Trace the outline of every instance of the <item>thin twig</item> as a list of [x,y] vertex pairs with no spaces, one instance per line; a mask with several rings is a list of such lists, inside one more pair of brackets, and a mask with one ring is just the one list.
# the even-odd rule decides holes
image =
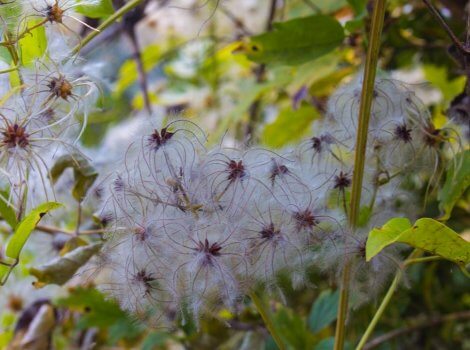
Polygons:
[[[75,231],[71,231],[56,227],[52,226],[42,225],[37,225],[35,229],[35,230],[50,234],[58,234],[58,233],[70,235],[76,235]],[[77,235],[87,235],[98,234],[102,234],[106,231],[103,229],[93,229],[91,230],[82,230],[77,233]]]
[[454,33],[440,13],[432,3],[428,0],[423,0],[423,1],[428,8],[441,25],[447,33],[448,35],[455,45],[460,52],[465,55],[470,55],[470,50],[464,47],[464,46],[457,36]]
[[425,328],[433,327],[446,322],[461,320],[470,319],[470,311],[462,311],[444,315],[434,316],[429,317],[427,316],[425,320],[411,320],[405,323],[411,324],[408,326],[402,327],[389,332],[375,338],[366,344],[363,348],[365,350],[369,350],[375,348],[380,345],[402,335],[416,331]]
[[98,25],[97,31],[93,31],[86,36],[72,51],[72,55],[76,54],[92,40],[98,35],[105,29],[114,23],[120,18],[144,1],[145,0],[131,0],[109,17],[99,26]]

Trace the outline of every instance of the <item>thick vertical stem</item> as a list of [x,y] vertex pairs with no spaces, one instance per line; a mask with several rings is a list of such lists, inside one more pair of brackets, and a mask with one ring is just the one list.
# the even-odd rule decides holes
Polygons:
[[[352,189],[349,216],[349,223],[352,230],[356,227],[359,214],[365,162],[368,131],[375,81],[380,45],[380,39],[384,20],[386,0],[377,0],[374,3],[368,49],[364,71],[364,76],[361,97],[359,112],[359,121],[356,141],[354,171],[353,172]],[[334,350],[343,350],[345,338],[345,324],[348,307],[350,277],[351,271],[351,264],[348,258],[345,258],[340,294],[340,298],[338,310]]]

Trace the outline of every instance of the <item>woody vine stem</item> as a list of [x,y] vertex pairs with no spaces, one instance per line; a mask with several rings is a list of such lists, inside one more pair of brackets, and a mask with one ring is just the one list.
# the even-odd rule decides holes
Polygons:
[[[363,179],[365,162],[365,156],[374,86],[380,46],[380,42],[383,25],[386,6],[386,0],[377,0],[374,4],[369,41],[364,71],[364,75],[359,112],[359,117],[358,130],[356,139],[355,158],[352,182],[352,188],[349,215],[349,223],[352,231],[355,229],[359,215]],[[351,261],[345,256],[343,273],[341,282],[340,297],[337,316],[334,350],[342,350],[344,347],[345,335],[345,325],[348,308],[349,290],[351,267]]]

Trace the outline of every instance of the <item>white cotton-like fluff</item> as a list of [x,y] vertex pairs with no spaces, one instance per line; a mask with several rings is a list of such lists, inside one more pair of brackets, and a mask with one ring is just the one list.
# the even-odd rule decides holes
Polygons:
[[[329,104],[330,115],[314,125],[315,134],[310,139],[279,153],[255,147],[248,148],[206,147],[204,133],[188,121],[176,121],[160,126],[161,119],[126,123],[123,130],[130,130],[130,136],[120,136],[119,127],[107,135],[107,140],[118,139],[123,141],[118,148],[126,149],[125,158],[103,182],[103,204],[98,214],[106,225],[107,239],[99,264],[106,273],[100,275],[100,288],[116,298],[124,308],[153,321],[173,320],[175,315],[192,315],[196,319],[223,306],[235,311],[241,299],[254,288],[263,286],[269,290],[278,290],[278,274],[286,272],[295,287],[308,282],[305,272],[313,265],[337,277],[341,272],[345,256],[350,256],[354,263],[352,284],[353,296],[359,301],[374,296],[396,267],[394,254],[375,257],[371,264],[365,262],[365,229],[351,236],[347,221],[354,157],[354,136],[356,125],[352,117],[357,111],[355,91],[359,86],[359,77],[335,94]],[[415,198],[402,187],[404,173],[400,171],[414,165],[411,149],[436,152],[435,142],[445,142],[424,131],[432,126],[429,116],[419,100],[401,83],[380,77],[377,82],[377,94],[369,137],[361,209],[369,226],[382,224],[390,217],[404,214],[412,218],[416,210]],[[389,95],[402,104],[398,106],[388,100]]]

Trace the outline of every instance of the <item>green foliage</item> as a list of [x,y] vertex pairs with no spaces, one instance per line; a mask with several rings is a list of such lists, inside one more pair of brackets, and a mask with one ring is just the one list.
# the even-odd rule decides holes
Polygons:
[[57,258],[42,266],[30,268],[30,274],[36,277],[39,280],[34,284],[39,287],[48,284],[55,284],[62,285],[68,281],[77,271],[81,267],[95,254],[99,252],[102,246],[101,242],[79,247],[67,253],[63,256]]
[[[18,45],[22,64],[26,66],[33,64],[35,59],[41,57],[45,53],[47,46],[47,41],[46,32],[44,26],[40,26],[28,31],[22,39],[20,39]],[[41,22],[40,20],[34,19],[28,21],[27,24],[28,28],[31,28]]]
[[6,251],[6,256],[15,260],[19,259],[21,251],[30,236],[30,235],[44,215],[51,210],[58,208],[62,206],[62,204],[54,202],[48,202],[38,206],[29,213],[25,217],[18,225],[13,235],[10,239],[7,246]]
[[461,266],[464,266],[470,263],[470,242],[466,241],[455,232],[445,225],[435,220],[428,218],[418,219],[412,227],[407,219],[399,218],[394,218],[389,221],[381,228],[375,228],[369,234],[366,246],[366,260],[369,261],[386,247],[394,243],[405,243],[416,248],[422,249],[433,254],[440,256],[445,259],[452,261]]
[[83,200],[88,190],[92,186],[98,175],[96,171],[91,165],[88,160],[78,153],[67,154],[59,158],[51,169],[50,174],[52,182],[55,183],[62,174],[67,168],[73,168],[74,174],[74,186],[72,190],[72,194],[75,199],[80,202]]
[[[92,3],[85,5],[81,4],[74,7],[75,11],[87,17],[92,18],[103,18],[113,14],[115,11],[113,7],[112,0],[99,0]],[[77,0],[78,4],[81,2]]]
[[288,346],[289,344],[289,349],[309,349],[314,346],[316,339],[314,335],[308,330],[306,323],[299,315],[286,308],[281,308],[274,316],[274,321],[276,328],[280,331],[280,335]]
[[13,230],[14,230],[17,224],[17,219],[15,210],[8,201],[9,195],[9,191],[4,190],[6,191],[0,191],[0,212],[1,218],[5,220],[10,226]]
[[339,300],[339,291],[324,290],[326,291],[322,291],[312,306],[308,319],[308,324],[310,329],[315,333],[320,331],[326,327],[336,319]]
[[444,215],[439,219],[444,220],[449,219],[453,208],[458,201],[470,185],[470,150],[466,150],[456,155],[450,162],[447,170],[445,183],[440,189],[438,194],[439,208]]
[[315,15],[306,17],[294,19],[289,21],[274,24],[273,31],[258,35],[251,38],[247,48],[248,52],[248,58],[256,62],[265,63],[272,63],[290,65],[296,65],[311,61],[330,52],[339,46],[342,42],[344,38],[344,32],[339,22],[331,17],[322,15]]
[[291,142],[296,141],[303,137],[308,130],[311,122],[319,117],[318,111],[313,106],[305,105],[296,110],[294,110],[290,107],[281,110],[278,116],[274,122],[266,126],[262,138],[263,143],[268,146],[275,148],[281,147]]
[[59,299],[55,304],[66,307],[83,313],[77,325],[78,329],[84,329],[92,327],[97,327],[101,329],[109,329],[110,335],[110,344],[114,344],[121,339],[135,339],[140,336],[142,329],[126,312],[122,311],[117,303],[104,297],[97,289],[80,287],[73,289],[67,297]]

